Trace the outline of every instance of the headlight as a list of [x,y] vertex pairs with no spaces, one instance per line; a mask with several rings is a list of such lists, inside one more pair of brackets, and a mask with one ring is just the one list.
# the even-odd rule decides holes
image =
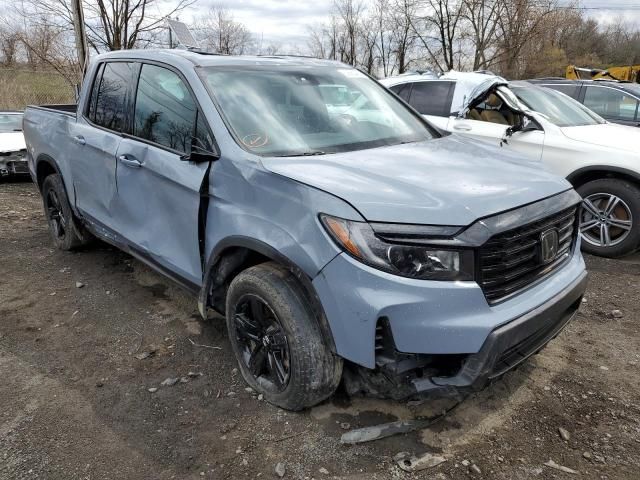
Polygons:
[[[424,245],[413,245],[387,242],[377,236],[369,224],[365,222],[357,222],[321,214],[320,218],[327,231],[337,244],[348,253],[362,262],[373,267],[401,276],[418,279],[439,280],[474,280],[473,270],[474,260],[473,251],[468,249],[453,249]],[[410,227],[412,236],[415,236],[415,228]],[[424,243],[425,239],[421,238],[418,243]]]

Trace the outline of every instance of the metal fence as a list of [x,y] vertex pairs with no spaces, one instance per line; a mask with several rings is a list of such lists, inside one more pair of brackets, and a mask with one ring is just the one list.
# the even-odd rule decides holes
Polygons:
[[47,71],[34,71],[29,69],[0,67],[0,110],[22,110],[28,105],[60,104],[75,103],[75,95],[73,86],[59,73]]

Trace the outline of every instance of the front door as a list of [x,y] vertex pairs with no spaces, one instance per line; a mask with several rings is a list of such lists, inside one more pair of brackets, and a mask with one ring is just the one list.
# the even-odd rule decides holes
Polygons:
[[135,102],[132,136],[123,138],[117,152],[117,194],[115,206],[118,232],[130,243],[137,254],[188,286],[197,287],[202,283],[202,267],[198,234],[202,184],[210,163],[194,163],[183,158],[191,152],[192,138],[197,137],[210,148],[211,139],[190,89],[179,74],[167,68],[145,64],[141,67]]
[[532,160],[541,160],[543,151],[545,134],[543,130],[537,130],[513,133],[510,137],[506,137],[506,142],[504,142],[507,125],[478,120],[474,120],[452,116],[449,119],[447,130],[465,136],[479,140],[485,141],[494,146],[502,145],[505,150],[513,151],[522,154]]

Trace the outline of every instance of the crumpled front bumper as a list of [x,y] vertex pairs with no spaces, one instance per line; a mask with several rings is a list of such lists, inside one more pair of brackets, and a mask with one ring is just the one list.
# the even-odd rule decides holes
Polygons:
[[553,298],[536,309],[509,323],[492,331],[485,341],[480,351],[467,357],[458,373],[450,377],[442,377],[420,378],[412,380],[416,392],[457,390],[465,388],[480,390],[490,381],[502,375],[542,349],[546,344],[558,335],[576,314],[581,303],[587,284],[587,275],[585,271],[576,280]]
[[28,175],[29,173],[27,158],[24,152],[12,152],[6,153],[0,153],[0,177],[11,175]]

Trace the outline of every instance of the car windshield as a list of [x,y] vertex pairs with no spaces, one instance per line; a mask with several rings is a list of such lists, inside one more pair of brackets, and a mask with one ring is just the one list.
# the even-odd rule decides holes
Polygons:
[[384,88],[356,69],[310,66],[286,67],[204,67],[202,76],[222,114],[240,146],[253,153],[269,156],[315,155],[359,150],[383,146],[427,140],[437,135],[415,114]]
[[23,114],[4,114],[0,113],[0,133],[15,132],[22,131],[22,124]]
[[523,102],[530,109],[543,115],[551,122],[560,127],[592,125],[605,123],[605,120],[581,104],[566,95],[549,88],[541,87],[537,87],[511,86],[511,88],[521,102]]

